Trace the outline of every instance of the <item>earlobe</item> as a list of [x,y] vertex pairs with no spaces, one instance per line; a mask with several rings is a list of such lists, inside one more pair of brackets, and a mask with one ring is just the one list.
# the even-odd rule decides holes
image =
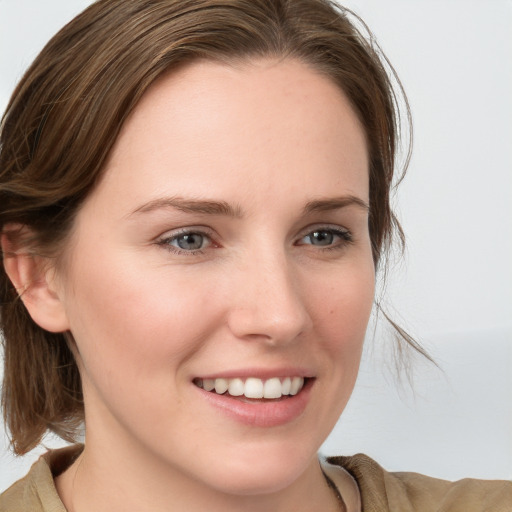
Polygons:
[[1,242],[4,268],[30,315],[37,324],[44,329],[51,332],[63,332],[69,330],[69,325],[64,306],[55,286],[54,271],[47,258],[33,253],[27,248],[15,241],[21,239],[13,233],[19,234],[26,228],[17,226],[14,230],[11,225],[1,233]]

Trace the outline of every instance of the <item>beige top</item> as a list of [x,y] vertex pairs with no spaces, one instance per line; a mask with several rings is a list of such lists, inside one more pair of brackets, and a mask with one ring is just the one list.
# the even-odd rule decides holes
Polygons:
[[[332,482],[343,490],[343,468],[351,474],[359,487],[363,512],[512,512],[512,482],[465,479],[454,483],[429,477],[415,473],[389,473],[367,456],[359,454],[351,457],[332,457],[322,464],[324,471]],[[81,452],[82,446],[73,446],[65,449],[51,451],[41,457],[32,467],[30,471],[25,477],[14,484],[0,496],[0,512],[67,512],[56,491],[53,478],[67,468]]]

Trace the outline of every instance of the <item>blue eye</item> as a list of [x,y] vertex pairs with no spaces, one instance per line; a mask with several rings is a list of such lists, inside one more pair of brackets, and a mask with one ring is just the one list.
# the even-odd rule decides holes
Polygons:
[[320,247],[336,247],[344,244],[343,242],[352,242],[352,236],[348,231],[339,229],[331,229],[320,229],[312,231],[300,239],[299,244],[302,245],[310,245]]
[[335,236],[331,231],[316,231],[304,237],[310,240],[311,245],[323,246],[330,245],[334,242]]
[[185,234],[175,237],[171,242],[171,244],[174,244],[179,248],[183,250],[198,250],[203,248],[205,244],[205,238],[202,234],[196,233],[188,233],[190,234]]
[[189,231],[191,232],[184,232],[173,235],[160,240],[159,244],[167,247],[178,252],[188,252],[193,253],[199,251],[208,247],[211,243],[210,237],[202,233]]

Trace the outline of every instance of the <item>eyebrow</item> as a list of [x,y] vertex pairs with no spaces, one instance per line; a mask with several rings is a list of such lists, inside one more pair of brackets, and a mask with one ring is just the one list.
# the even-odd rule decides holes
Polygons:
[[220,215],[238,218],[242,217],[242,212],[240,206],[233,206],[225,201],[206,200],[198,199],[186,199],[178,197],[167,197],[153,200],[145,204],[133,211],[131,215],[135,214],[151,212],[155,210],[173,208],[188,213],[196,213],[210,215]]
[[[152,212],[158,210],[172,208],[188,213],[196,213],[210,215],[218,215],[239,218],[243,217],[243,212],[239,205],[231,205],[225,201],[208,200],[198,199],[186,199],[179,197],[166,197],[156,199],[148,202],[134,210],[130,215]],[[369,205],[361,199],[351,195],[345,196],[313,200],[307,203],[303,210],[304,214],[309,214],[337,210],[351,206],[355,206],[367,212],[369,211]]]
[[308,202],[304,208],[304,213],[307,214],[330,211],[345,208],[350,206],[354,206],[367,212],[370,210],[369,205],[361,199],[355,196],[348,195],[339,197],[320,199]]

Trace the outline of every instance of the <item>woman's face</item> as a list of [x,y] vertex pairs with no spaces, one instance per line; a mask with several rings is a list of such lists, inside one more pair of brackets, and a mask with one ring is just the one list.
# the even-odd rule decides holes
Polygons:
[[232,66],[202,61],[165,76],[149,90],[124,126],[108,161],[105,176],[79,211],[69,245],[67,263],[61,271],[59,293],[77,348],[86,406],[87,449],[101,453],[130,454],[178,476],[224,491],[247,494],[282,489],[307,469],[344,408],[354,386],[374,290],[374,272],[368,228],[368,161],[364,133],[346,98],[334,84],[297,60],[260,61]]

